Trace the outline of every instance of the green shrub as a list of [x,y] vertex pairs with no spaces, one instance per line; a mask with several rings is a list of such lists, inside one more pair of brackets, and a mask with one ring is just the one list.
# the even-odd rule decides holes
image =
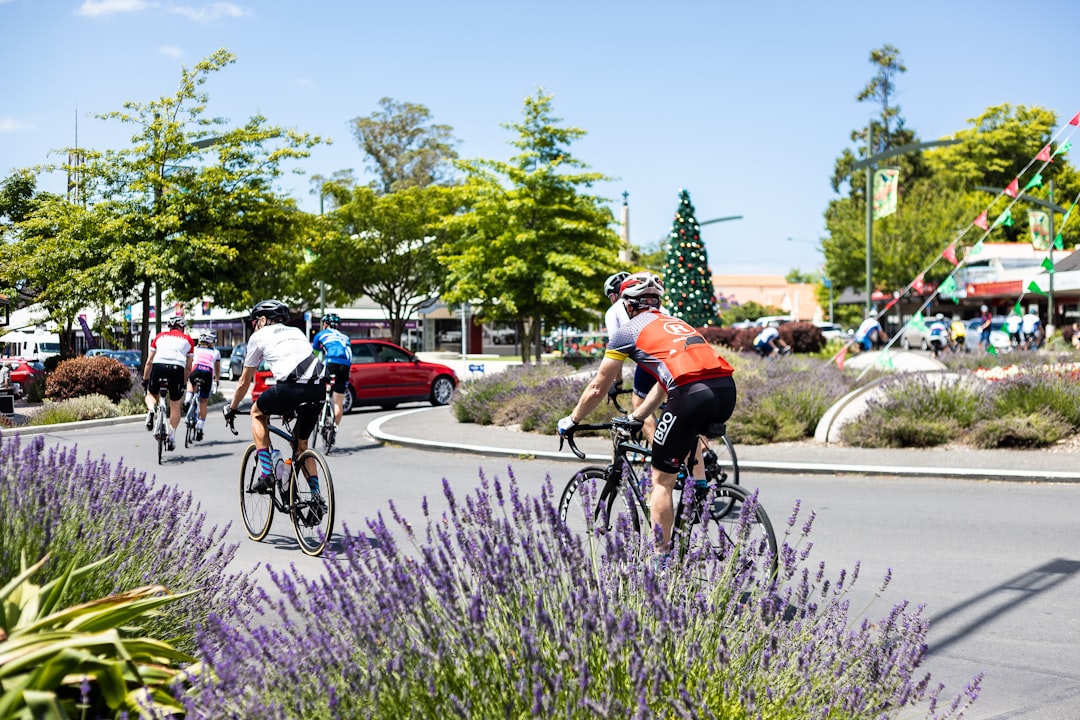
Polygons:
[[805,436],[805,425],[780,400],[770,397],[765,399],[750,412],[734,414],[727,424],[728,435],[734,442],[753,445],[798,440]]
[[[452,410],[456,419],[460,422],[469,422],[484,425],[493,424],[495,415],[511,398],[523,394],[531,394],[536,386],[554,378],[564,378],[568,373],[569,367],[561,363],[544,363],[510,367],[499,373],[473,380],[463,381],[452,402]],[[513,418],[511,424],[521,421]],[[563,415],[573,408],[572,404]]]
[[86,395],[97,394],[103,395],[117,403],[132,386],[132,375],[124,365],[113,358],[102,356],[69,358],[59,364],[55,370],[47,376],[45,398],[58,401]]
[[841,438],[845,443],[860,447],[931,447],[945,444],[957,439],[961,431],[961,425],[953,418],[927,418],[907,416],[897,416],[883,419],[876,417],[868,421],[865,417],[841,427]]
[[1053,412],[1039,413],[1025,415],[1013,415],[986,419],[977,424],[970,433],[969,442],[977,447],[984,448],[1037,448],[1052,445],[1066,436],[1070,431],[1070,424]]
[[31,381],[24,385],[24,399],[29,403],[41,403],[45,396],[46,381],[45,377],[39,374]]
[[42,407],[28,414],[28,425],[49,425],[68,422],[117,417],[121,416],[120,408],[105,396],[96,394],[73,398],[59,402],[48,402]]
[[1048,413],[1053,414],[1073,430],[1080,430],[1080,394],[1076,390],[1076,380],[1067,375],[1051,371],[1042,371],[1020,376],[997,384],[994,399],[995,414],[1001,416],[1025,416]]

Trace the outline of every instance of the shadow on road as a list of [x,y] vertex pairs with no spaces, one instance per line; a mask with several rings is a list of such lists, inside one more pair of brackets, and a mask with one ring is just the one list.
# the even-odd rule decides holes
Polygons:
[[938,652],[975,631],[981,626],[1007,614],[1016,611],[1022,606],[1080,573],[1080,561],[1057,558],[986,589],[928,619],[931,628],[953,616],[971,611],[979,611],[978,615],[958,628],[952,633],[931,643],[929,655]]

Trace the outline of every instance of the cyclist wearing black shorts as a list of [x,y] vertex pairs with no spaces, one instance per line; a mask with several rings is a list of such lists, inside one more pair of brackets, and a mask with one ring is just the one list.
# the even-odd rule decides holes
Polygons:
[[[605,294],[612,303],[605,314],[605,323],[609,340],[619,328],[628,323],[630,319],[624,304],[621,299],[621,285],[631,274],[623,271],[610,276],[605,280],[604,290]],[[638,365],[633,378],[632,409],[638,409],[649,392],[656,383],[656,379]],[[655,418],[650,414],[644,417],[643,430],[647,439],[651,441],[655,426]],[[622,379],[620,375],[615,382],[621,385]],[[664,312],[662,306],[659,311]]]
[[661,553],[670,552],[674,510],[672,499],[678,468],[695,447],[698,437],[713,423],[726,422],[735,407],[736,393],[732,367],[714,351],[704,338],[684,321],[658,312],[663,286],[658,276],[646,272],[632,275],[622,282],[619,293],[631,320],[612,335],[597,374],[583,392],[573,411],[557,423],[561,435],[585,418],[605,396],[612,381],[620,375],[623,361],[629,357],[658,381],[638,409],[630,411],[629,420],[637,422],[666,402],[652,439],[653,489],[650,506],[651,522],[661,529],[656,550]]
[[332,395],[334,406],[334,418],[335,428],[340,425],[343,414],[343,404],[349,376],[352,357],[350,338],[337,329],[340,322],[339,316],[334,313],[329,313],[322,318],[322,330],[315,335],[312,344],[314,351],[322,353],[328,375],[333,378]]
[[194,350],[192,365],[192,369],[189,375],[187,390],[184,397],[185,413],[187,404],[193,401],[195,392],[194,385],[197,380],[200,384],[197,399],[199,403],[198,418],[196,426],[195,441],[203,441],[205,421],[208,410],[208,401],[216,385],[220,372],[221,353],[214,345],[217,336],[212,332],[207,331],[200,334],[198,346]]
[[[290,317],[289,307],[277,300],[266,300],[253,307],[250,317],[254,331],[248,341],[243,371],[231,402],[223,410],[227,420],[231,421],[253,382],[256,369],[265,361],[276,381],[258,397],[251,411],[252,434],[260,467],[260,475],[253,489],[263,491],[273,488],[273,476],[268,425],[270,416],[297,413],[293,433],[300,453],[307,447],[307,441],[317,421],[319,405],[324,396],[324,369],[321,362],[315,357],[303,330],[284,324]],[[309,481],[313,492],[318,492],[318,477],[310,476]]]
[[143,380],[146,391],[145,402],[148,409],[146,424],[147,430],[153,430],[155,410],[159,399],[157,394],[162,377],[166,381],[169,406],[169,427],[166,447],[171,451],[175,449],[175,431],[181,420],[181,401],[191,365],[195,343],[185,332],[186,322],[183,316],[174,316],[168,319],[168,330],[158,334],[151,342],[143,372]]

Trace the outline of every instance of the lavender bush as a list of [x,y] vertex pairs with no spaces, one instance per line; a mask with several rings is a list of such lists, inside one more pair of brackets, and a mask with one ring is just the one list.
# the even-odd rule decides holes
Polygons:
[[192,650],[195,629],[208,611],[224,612],[229,602],[247,597],[251,580],[226,572],[237,546],[224,544],[225,529],[204,526],[204,516],[190,494],[171,487],[156,487],[145,474],[101,460],[77,459],[77,449],[46,448],[41,436],[24,442],[7,431],[0,438],[0,508],[4,508],[0,531],[0,577],[15,577],[20,571],[20,557],[39,558],[48,553],[56,566],[87,565],[107,555],[112,556],[102,569],[73,581],[68,598],[73,603],[103,597],[145,585],[161,585],[176,593],[198,591],[170,608],[169,612],[146,620],[146,634],[168,639],[182,650]]
[[373,541],[349,532],[341,555],[325,560],[324,577],[310,581],[292,569],[274,575],[279,597],[264,596],[256,614],[235,617],[214,614],[201,638],[201,654],[219,680],[200,686],[189,702],[193,717],[327,718],[684,717],[761,718],[891,718],[914,711],[931,718],[957,717],[978,694],[977,680],[945,707],[938,705],[944,689],[916,672],[925,657],[927,625],[919,609],[900,602],[879,622],[849,618],[847,596],[859,569],[829,581],[823,564],[808,568],[810,519],[798,529],[798,507],[788,520],[779,576],[767,579],[732,570],[738,563],[673,567],[657,575],[642,536],[611,533],[602,537],[602,553],[594,556],[583,537],[569,533],[557,516],[550,480],[538,497],[523,497],[511,471],[507,483],[482,477],[479,489],[460,501],[443,481],[449,510],[436,517],[425,507],[425,523],[417,529],[391,507],[392,523],[379,516],[368,524]]

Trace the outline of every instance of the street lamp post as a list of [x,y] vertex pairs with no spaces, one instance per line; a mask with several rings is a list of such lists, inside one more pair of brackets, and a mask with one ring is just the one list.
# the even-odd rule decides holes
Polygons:
[[887,150],[872,156],[872,123],[868,126],[867,139],[867,157],[853,164],[850,170],[851,175],[861,169],[866,168],[866,183],[865,192],[866,212],[865,216],[866,256],[865,308],[868,313],[872,303],[871,295],[873,290],[872,275],[873,264],[872,257],[872,240],[873,216],[872,211],[873,173],[879,162],[892,157],[933,147],[957,144],[959,140],[943,140],[909,144]]

